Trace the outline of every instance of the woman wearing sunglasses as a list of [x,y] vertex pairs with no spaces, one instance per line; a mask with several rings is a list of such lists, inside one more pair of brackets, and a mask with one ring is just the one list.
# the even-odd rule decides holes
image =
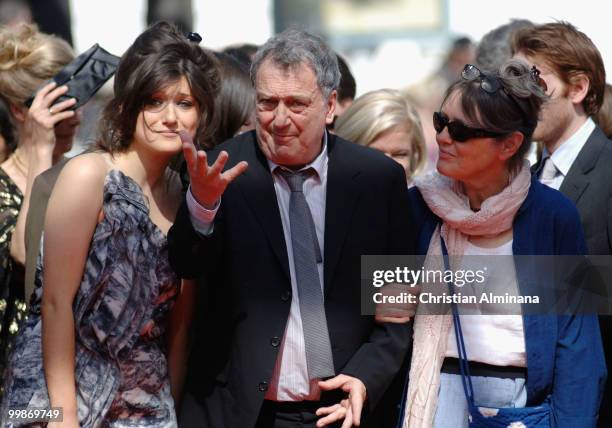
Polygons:
[[[410,190],[410,200],[418,229],[418,252],[426,255],[425,270],[463,269],[473,255],[487,262],[500,255],[499,262],[488,264],[490,271],[484,272],[485,286],[523,296],[531,280],[512,257],[520,255],[585,255],[586,248],[577,210],[564,196],[531,178],[528,162],[524,161],[545,95],[537,70],[512,60],[496,73],[483,73],[471,64],[465,67],[461,79],[448,89],[440,110],[433,115],[440,155],[436,172],[416,179],[414,188]],[[441,427],[492,426],[493,417],[476,426],[475,412],[481,412],[479,406],[492,408],[490,415],[509,408],[518,413],[503,426],[595,427],[602,383],[606,373],[596,316],[538,315],[523,312],[524,305],[516,305],[512,311],[495,315],[465,315],[467,309],[457,305],[459,312],[454,318],[450,305],[435,308],[419,303],[414,323],[414,344],[408,384],[399,427]],[[453,294],[447,284],[423,284],[423,291],[437,289]],[[526,423],[525,413],[539,413],[539,424]],[[394,321],[393,317],[380,317],[379,321]],[[545,277],[551,287],[556,287],[551,277]],[[456,324],[461,325],[461,332],[456,333]],[[465,376],[466,367],[465,360],[471,376]]]

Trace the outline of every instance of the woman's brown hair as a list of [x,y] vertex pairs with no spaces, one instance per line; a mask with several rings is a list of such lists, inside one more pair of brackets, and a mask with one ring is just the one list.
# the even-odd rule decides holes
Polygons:
[[162,22],[153,25],[139,36],[121,58],[115,77],[114,86],[114,96],[104,109],[101,126],[101,134],[97,144],[98,148],[111,153],[125,151],[130,145],[134,132],[138,116],[145,105],[156,91],[184,77],[187,81],[193,96],[197,102],[201,118],[196,134],[196,141],[203,146],[210,140],[214,131],[213,120],[214,99],[219,89],[219,73],[215,58],[186,37],[170,24]]
[[214,145],[219,144],[233,137],[240,128],[251,119],[254,114],[255,108],[255,90],[251,82],[248,69],[243,68],[242,64],[229,55],[222,53],[216,53],[215,55],[220,64],[220,70],[222,78],[220,91],[216,99],[215,108],[215,113],[218,118],[217,127],[213,143]]

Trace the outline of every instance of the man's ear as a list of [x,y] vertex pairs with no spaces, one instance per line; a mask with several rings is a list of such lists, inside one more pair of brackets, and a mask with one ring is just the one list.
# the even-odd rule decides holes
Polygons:
[[333,90],[330,94],[327,101],[327,111],[325,121],[326,121],[326,125],[329,125],[333,123],[334,119],[337,101],[337,91]]
[[590,87],[590,82],[588,78],[585,74],[578,74],[570,79],[570,83],[567,89],[568,98],[572,101],[573,104],[581,104],[587,95],[589,91]]
[[9,107],[12,115],[17,121],[21,123],[25,122],[25,119],[27,115],[27,108],[24,106],[17,106],[11,103]]
[[524,136],[520,131],[515,131],[507,137],[501,142],[500,159],[505,161],[511,158],[518,151],[522,144],[524,140]]

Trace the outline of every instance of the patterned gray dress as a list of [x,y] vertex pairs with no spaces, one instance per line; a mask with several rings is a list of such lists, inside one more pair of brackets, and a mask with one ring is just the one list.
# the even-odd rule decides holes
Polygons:
[[[112,170],[106,175],[103,204],[104,218],[95,229],[82,281],[73,304],[76,344],[76,385],[78,412],[81,427],[136,427],[140,426],[175,427],[176,421],[173,400],[171,395],[165,351],[167,316],[179,291],[180,281],[170,268],[167,256],[167,240],[159,228],[150,220],[147,202],[140,188],[133,180],[117,170]],[[5,383],[6,392],[0,415],[0,426],[23,426],[7,420],[7,409],[49,408],[47,391],[42,364],[41,329],[42,265],[39,257],[35,288],[27,321],[18,336]]]

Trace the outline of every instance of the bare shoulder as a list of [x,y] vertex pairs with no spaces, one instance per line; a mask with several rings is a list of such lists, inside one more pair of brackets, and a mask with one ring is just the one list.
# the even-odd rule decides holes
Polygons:
[[104,158],[105,154],[99,153],[87,153],[75,157],[67,162],[60,174],[58,180],[65,182],[68,181],[78,185],[77,188],[84,188],[97,183],[103,183],[106,175],[109,169],[109,162]]
[[81,213],[90,212],[98,213],[102,206],[105,178],[110,166],[101,153],[89,153],[74,157],[68,161],[60,173],[51,193],[50,204],[64,210],[68,210],[74,208],[75,213]]

